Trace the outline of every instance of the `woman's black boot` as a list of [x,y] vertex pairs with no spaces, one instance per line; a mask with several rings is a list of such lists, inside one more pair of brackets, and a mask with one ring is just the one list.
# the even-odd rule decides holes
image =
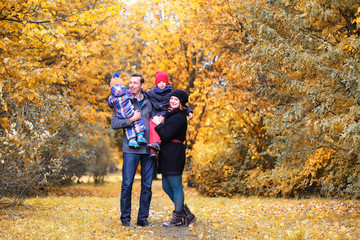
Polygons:
[[192,223],[196,221],[197,219],[193,213],[191,213],[191,212],[187,206],[188,205],[184,205],[184,226],[188,226]]
[[177,227],[184,226],[183,217],[184,219],[184,213],[182,212],[177,212],[173,211],[172,216],[172,220],[169,222],[167,222],[163,223],[163,226],[168,227]]

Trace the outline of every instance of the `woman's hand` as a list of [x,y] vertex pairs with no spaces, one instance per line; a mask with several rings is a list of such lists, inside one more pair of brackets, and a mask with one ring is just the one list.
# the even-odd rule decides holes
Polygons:
[[153,122],[157,125],[162,124],[164,121],[164,117],[162,116],[154,116],[152,119]]

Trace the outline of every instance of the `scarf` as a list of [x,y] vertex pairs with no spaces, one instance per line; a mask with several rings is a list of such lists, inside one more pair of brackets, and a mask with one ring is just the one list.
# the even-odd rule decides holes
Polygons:
[[155,93],[160,95],[163,96],[171,92],[172,90],[172,88],[170,84],[166,87],[167,88],[161,89],[156,86],[153,87],[153,89]]

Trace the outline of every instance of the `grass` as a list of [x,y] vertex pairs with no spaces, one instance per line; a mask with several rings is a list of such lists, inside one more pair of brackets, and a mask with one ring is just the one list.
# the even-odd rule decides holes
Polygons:
[[119,198],[121,187],[121,177],[114,175],[103,185],[96,186],[89,184],[82,184],[59,189],[47,197],[39,197],[26,200],[23,205],[13,208],[0,211],[0,239],[10,240],[15,239],[295,239],[360,239],[360,200],[307,199],[299,200],[236,196],[232,198],[210,198],[199,195],[194,189],[185,188],[186,203],[199,219],[190,227],[174,228],[164,228],[161,222],[169,220],[173,206],[161,188],[161,180],[153,181],[153,193],[149,221],[153,225],[149,227],[136,227],[136,220],[140,190],[140,180],[136,179],[133,192],[132,227],[122,227],[119,219],[120,215]]

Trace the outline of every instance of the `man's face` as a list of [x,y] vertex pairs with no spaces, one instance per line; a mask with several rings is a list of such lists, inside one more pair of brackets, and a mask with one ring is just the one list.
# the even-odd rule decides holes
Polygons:
[[129,83],[129,91],[135,95],[139,93],[140,93],[141,89],[142,89],[144,84],[141,83],[141,78],[139,77],[131,77]]

